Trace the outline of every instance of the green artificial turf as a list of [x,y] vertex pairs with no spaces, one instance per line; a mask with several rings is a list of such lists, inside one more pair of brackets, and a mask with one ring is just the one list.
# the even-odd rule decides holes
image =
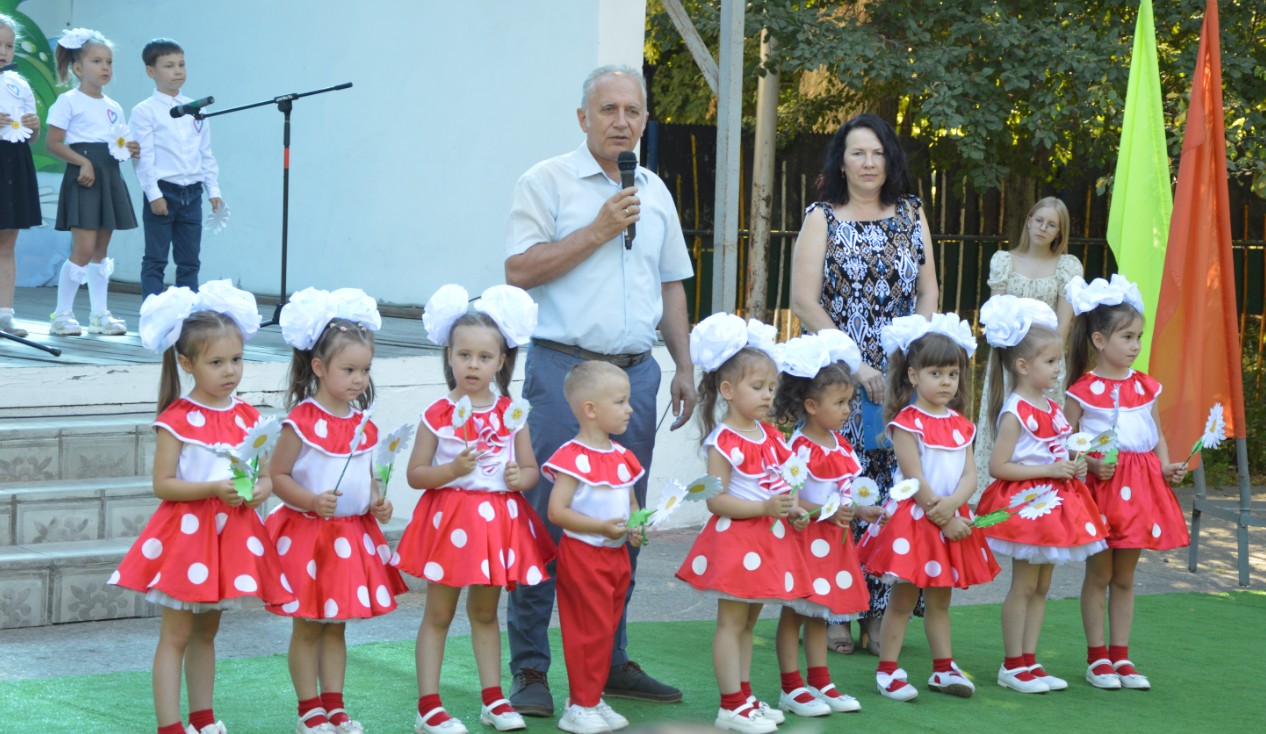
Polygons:
[[[865,728],[876,731],[918,730],[936,732],[1157,732],[1186,730],[1233,732],[1266,730],[1262,691],[1266,639],[1260,624],[1266,617],[1266,595],[1258,591],[1211,595],[1181,594],[1139,597],[1131,653],[1135,664],[1153,681],[1151,692],[1095,690],[1084,682],[1085,650],[1077,599],[1050,602],[1038,655],[1050,672],[1070,680],[1068,691],[1034,697],[1000,689],[993,680],[1002,657],[997,605],[955,607],[952,612],[956,661],[979,686],[975,697],[966,701],[927,691],[930,658],[919,620],[911,624],[900,661],[921,693],[913,704],[883,700],[874,689],[875,658],[863,652],[829,658],[836,686],[862,700],[863,711],[813,721],[809,730],[836,732]],[[0,683],[0,732],[154,732],[149,674],[135,672]],[[630,624],[631,650],[647,671],[682,688],[685,700],[679,704],[653,704],[612,699],[608,702],[636,724],[673,721],[710,724],[719,705],[710,658],[711,622],[662,622]],[[416,699],[412,642],[362,644],[349,650],[346,708],[373,734],[411,731]],[[295,725],[295,701],[283,655],[219,662],[215,711],[233,734],[289,733]],[[473,731],[493,731],[478,724],[479,690],[468,638],[453,637],[446,653],[442,692],[446,708]],[[752,681],[757,694],[776,703],[779,677],[773,647],[774,622],[763,620],[757,628]],[[550,631],[556,665],[549,675],[560,708],[567,689],[557,630]],[[528,719],[530,732],[557,731],[554,719]]]

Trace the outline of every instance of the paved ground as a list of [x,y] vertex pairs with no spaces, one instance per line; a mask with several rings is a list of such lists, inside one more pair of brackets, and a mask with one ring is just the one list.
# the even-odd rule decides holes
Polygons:
[[[159,622],[156,618],[61,625],[0,632],[0,681],[150,669]],[[1137,573],[1138,592],[1144,594],[1183,592],[1213,593],[1239,590],[1234,525],[1206,518],[1201,536],[1199,572],[1188,572],[1188,549],[1144,554]],[[632,612],[634,620],[661,621],[708,619],[716,613],[714,603],[699,596],[673,577],[693,538],[694,530],[678,530],[652,536],[652,544],[643,551]],[[217,643],[220,658],[261,656],[286,652],[290,623],[260,610],[225,613]],[[348,625],[348,644],[414,639],[424,604],[424,592],[414,592],[401,597],[401,609],[386,617]],[[1003,574],[993,583],[955,594],[955,604],[998,603],[1007,593],[1009,574],[1005,561]],[[1266,590],[1266,529],[1250,529],[1251,589]],[[1050,597],[1054,598],[1078,597],[1082,578],[1081,566],[1056,571]],[[464,635],[469,630],[460,611],[451,633]],[[1179,492],[1184,507],[1190,507],[1190,487]],[[765,614],[773,616],[778,610],[767,608]]]

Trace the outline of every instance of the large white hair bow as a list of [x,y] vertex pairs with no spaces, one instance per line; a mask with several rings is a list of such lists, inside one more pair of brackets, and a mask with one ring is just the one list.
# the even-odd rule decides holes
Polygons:
[[814,333],[792,338],[780,346],[778,363],[779,371],[796,377],[811,378],[815,377],[821,369],[831,363],[831,355],[824,340]]
[[448,346],[453,323],[467,312],[469,304],[468,292],[460,285],[446,284],[438,289],[425,304],[422,316],[423,323],[429,339],[438,346]]
[[302,351],[311,350],[331,320],[341,318],[354,322],[374,332],[381,328],[381,317],[377,309],[376,301],[362,290],[354,288],[341,288],[331,292],[310,287],[293,294],[282,309],[279,320],[284,340],[293,347]]
[[99,43],[104,45],[105,41],[104,37],[98,32],[94,30],[86,28],[75,28],[64,31],[58,41],[58,45],[69,50],[76,50],[81,48],[87,43],[92,42]]
[[982,305],[980,315],[986,340],[992,347],[1003,348],[1014,347],[1022,341],[1033,325],[1042,326],[1052,330],[1058,330],[1058,319],[1053,309],[1043,301],[1029,298],[1021,298],[1008,294],[1003,294],[991,298]]
[[949,338],[965,350],[970,358],[976,349],[976,342],[969,323],[952,313],[932,314],[930,321],[919,315],[898,317],[882,329],[880,339],[886,353],[890,355],[899,350],[904,353],[908,351],[911,344],[929,333],[939,333]]
[[779,351],[776,346],[777,328],[754,319],[750,319],[746,322],[747,336],[747,346],[760,350],[770,357],[777,364],[779,360],[778,355]]
[[692,329],[690,337],[690,351],[692,362],[706,372],[714,372],[748,343],[748,329],[743,319],[736,315],[725,313],[716,313],[702,320]]
[[169,287],[166,291],[148,296],[141,306],[139,331],[142,344],[146,349],[161,353],[176,343],[182,332],[184,321],[193,313],[199,311],[212,311],[224,314],[236,322],[244,340],[250,339],[259,329],[260,317],[254,295],[233,286],[231,280],[223,279],[204,283],[197,293],[186,287]]
[[1119,274],[1113,274],[1110,280],[1097,278],[1088,283],[1079,275],[1070,280],[1065,288],[1065,298],[1072,307],[1075,315],[1081,315],[1102,305],[1113,306],[1125,303],[1134,308],[1140,315],[1144,314],[1144,305],[1138,286]]
[[476,310],[486,314],[496,323],[510,349],[529,343],[537,323],[538,306],[526,291],[512,285],[493,285],[484,291],[481,296],[473,305]]
[[860,349],[854,340],[838,329],[826,329],[816,333],[828,350],[830,361],[835,362],[842,362],[855,374],[862,362],[862,357]]

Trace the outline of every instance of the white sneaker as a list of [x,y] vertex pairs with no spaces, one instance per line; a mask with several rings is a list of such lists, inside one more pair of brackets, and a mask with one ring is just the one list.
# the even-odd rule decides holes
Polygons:
[[53,313],[50,318],[50,335],[59,336],[78,336],[82,334],[82,330],[79,324],[71,312],[61,312],[57,313]]
[[[917,697],[918,691],[914,686],[908,683],[908,676],[904,669],[899,668],[891,674],[876,672],[876,682],[879,693],[885,697],[897,701],[910,701]],[[898,682],[906,684],[895,687]]]
[[108,310],[91,314],[88,330],[91,333],[114,336],[125,335],[127,332],[126,322],[121,319],[114,318]]
[[951,672],[934,672],[928,682],[929,688],[936,691],[963,698],[969,698],[975,693],[975,686],[963,673],[956,663],[951,663]]
[[[861,704],[856,698],[840,693],[833,683],[829,683],[820,690],[812,686],[807,686],[807,690],[818,699],[828,705],[833,712],[840,713],[856,712],[861,710]],[[828,692],[836,692],[837,695],[831,696]]]
[[1044,694],[1051,690],[1045,682],[1036,678],[1024,680],[1019,677],[1022,673],[1028,673],[1028,668],[1023,666],[1008,670],[1005,666],[1000,666],[997,681],[999,686],[1023,693],[1038,694]]
[[1121,687],[1126,689],[1143,690],[1150,690],[1150,683],[1147,677],[1137,672],[1130,674],[1120,674],[1119,668],[1127,665],[1133,669],[1133,663],[1127,659],[1113,663],[1113,667],[1120,681]]
[[1122,682],[1120,677],[1115,672],[1099,674],[1095,672],[1095,668],[1104,665],[1112,665],[1111,661],[1105,658],[1096,660],[1089,664],[1085,677],[1086,681],[1096,688],[1108,690],[1114,690],[1122,688]]
[[526,724],[522,716],[516,711],[512,709],[502,714],[497,714],[493,711],[503,705],[510,706],[509,701],[503,698],[482,706],[480,716],[480,724],[492,726],[498,731],[512,731],[526,728]]
[[560,730],[576,734],[602,734],[613,731],[595,707],[583,707],[576,705],[567,705],[564,710],[564,714],[559,720],[557,725]]
[[[804,686],[789,692],[780,692],[778,708],[801,717],[813,717],[826,716],[831,713],[831,707],[811,694]],[[806,694],[810,697],[808,701],[801,702],[796,699]]]
[[5,313],[0,313],[0,332],[4,332],[20,338],[28,336],[28,331],[16,325],[14,319],[14,314],[10,312]]
[[601,698],[599,702],[595,708],[599,714],[608,725],[613,732],[628,727],[630,722],[627,718],[615,711]]
[[765,702],[758,699],[753,695],[750,695],[746,702],[756,710],[758,714],[771,721],[776,725],[784,723],[786,718],[783,712],[776,708],[771,707]]
[[1029,672],[1033,674],[1036,679],[1047,684],[1050,691],[1061,691],[1068,688],[1068,682],[1063,679],[1046,672],[1040,663],[1029,666]]
[[427,713],[425,717],[420,713],[416,715],[414,729],[415,734],[468,734],[468,730],[460,720],[455,717],[451,717],[442,723],[434,725],[428,723],[437,713],[446,711],[441,707],[436,707]]
[[777,730],[777,725],[771,720],[762,715],[757,707],[751,704],[750,700],[733,711],[721,707],[714,722],[714,726],[718,729],[737,732],[741,734],[770,734]]

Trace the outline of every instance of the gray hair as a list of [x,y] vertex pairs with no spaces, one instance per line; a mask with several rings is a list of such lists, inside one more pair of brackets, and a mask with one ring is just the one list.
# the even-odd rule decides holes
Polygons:
[[641,72],[626,65],[609,64],[596,68],[587,76],[582,85],[581,109],[586,109],[593,87],[600,78],[611,75],[626,75],[637,82],[641,90],[645,102],[647,98],[647,89],[645,80]]

